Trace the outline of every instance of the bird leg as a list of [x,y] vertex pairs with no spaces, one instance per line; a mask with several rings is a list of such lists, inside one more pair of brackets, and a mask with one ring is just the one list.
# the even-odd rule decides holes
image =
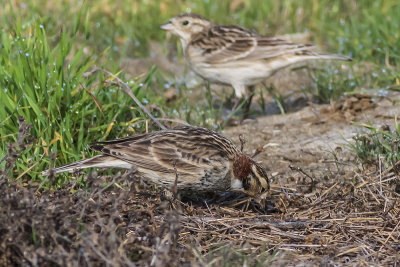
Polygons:
[[127,179],[131,182],[130,191],[131,192],[136,193],[140,192],[139,187],[142,182],[141,177],[139,174],[137,167],[135,165],[131,165],[133,166],[131,167],[126,175]]
[[173,195],[173,200],[177,199],[178,193],[178,186],[177,188],[178,181],[179,175],[178,177],[178,172],[176,166],[176,160],[174,160],[173,163],[173,165],[175,173],[175,180],[173,186],[171,187],[171,191]]
[[239,106],[239,105],[243,100],[242,96],[241,98],[238,98],[235,103],[231,110],[231,114],[233,114]]
[[249,97],[246,99],[246,103],[244,104],[244,108],[242,120],[246,119],[249,115],[249,113],[253,96],[254,96],[255,86],[253,85],[249,85],[251,86],[248,86],[249,93]]
[[252,100],[252,99],[254,95],[255,87],[254,85],[250,85],[249,87],[248,85],[249,95],[247,99],[245,99],[242,97],[237,99],[231,111],[231,114],[237,111],[236,109],[239,107],[243,100],[244,100],[244,103],[242,104],[244,107],[243,111],[243,115],[242,120],[246,119],[248,117]]

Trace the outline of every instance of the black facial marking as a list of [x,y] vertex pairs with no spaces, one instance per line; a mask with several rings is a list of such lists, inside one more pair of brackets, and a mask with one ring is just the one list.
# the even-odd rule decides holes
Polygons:
[[242,183],[243,187],[245,190],[249,190],[251,185],[251,179],[247,178],[243,180]]
[[211,162],[207,159],[206,158],[202,158],[202,163],[206,163],[206,164]]

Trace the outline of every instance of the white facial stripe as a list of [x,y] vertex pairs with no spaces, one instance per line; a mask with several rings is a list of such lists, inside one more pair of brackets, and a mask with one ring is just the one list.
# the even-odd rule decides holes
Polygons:
[[268,184],[266,180],[263,176],[261,176],[257,169],[256,165],[253,164],[252,166],[252,170],[254,174],[260,183],[263,188],[267,188],[268,186]]
[[243,186],[242,182],[238,179],[232,179],[231,184],[231,190],[236,190],[243,189]]

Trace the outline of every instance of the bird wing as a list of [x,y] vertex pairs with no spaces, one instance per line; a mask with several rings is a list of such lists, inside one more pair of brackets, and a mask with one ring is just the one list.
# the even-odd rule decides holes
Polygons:
[[92,145],[91,148],[102,153],[133,164],[139,168],[142,168],[163,173],[175,173],[175,167],[179,174],[191,174],[203,172],[212,167],[212,162],[223,156],[218,146],[214,146],[206,142],[200,142],[196,140],[196,136],[184,130],[168,130],[160,134],[147,134],[119,139],[109,142],[103,142]]
[[261,36],[244,28],[236,26],[220,26],[218,25],[211,28],[208,32],[199,34],[198,36],[194,37],[191,43],[192,47],[202,50],[202,54],[205,63],[213,64],[224,63],[244,59],[249,60],[266,59],[283,55],[311,49],[314,47],[308,44],[297,44],[289,41],[276,38]]

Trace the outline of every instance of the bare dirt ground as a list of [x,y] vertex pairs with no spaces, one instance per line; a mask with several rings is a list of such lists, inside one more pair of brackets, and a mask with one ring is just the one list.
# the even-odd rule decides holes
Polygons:
[[351,95],[331,105],[318,105],[312,104],[297,112],[281,115],[266,116],[247,121],[244,125],[227,129],[222,133],[234,140],[239,134],[243,134],[247,137],[248,143],[246,148],[251,155],[258,146],[262,146],[265,151],[259,154],[256,159],[268,166],[276,179],[284,184],[290,181],[284,179],[298,171],[291,171],[288,165],[300,165],[309,171],[312,176],[323,176],[335,172],[355,171],[362,166],[355,163],[355,155],[349,150],[349,143],[353,142],[353,137],[358,133],[366,130],[360,124],[367,124],[378,128],[384,125],[393,125],[395,116],[400,113],[400,107],[393,103],[400,98],[398,94],[387,97],[376,98],[366,95]]
[[5,180],[4,176],[0,182],[0,266],[52,266],[56,265],[79,266],[251,266],[294,266],[381,265],[394,266],[400,264],[400,179],[393,169],[386,170],[380,166],[362,166],[348,147],[348,143],[356,133],[362,131],[362,127],[351,122],[366,123],[374,126],[393,125],[393,118],[400,113],[399,94],[385,97],[374,97],[363,95],[350,96],[330,105],[317,105],[309,103],[307,107],[285,115],[260,116],[247,121],[242,125],[225,129],[223,133],[237,143],[239,134],[243,134],[247,140],[244,151],[251,155],[259,146],[265,150],[255,157],[266,166],[271,176],[272,184],[271,195],[266,209],[261,211],[259,206],[246,198],[235,194],[196,196],[182,196],[176,199],[167,192],[158,190],[133,177],[128,173],[107,177],[92,173],[83,180],[90,190],[80,187],[81,180],[73,179],[61,190],[38,190],[38,186]]

